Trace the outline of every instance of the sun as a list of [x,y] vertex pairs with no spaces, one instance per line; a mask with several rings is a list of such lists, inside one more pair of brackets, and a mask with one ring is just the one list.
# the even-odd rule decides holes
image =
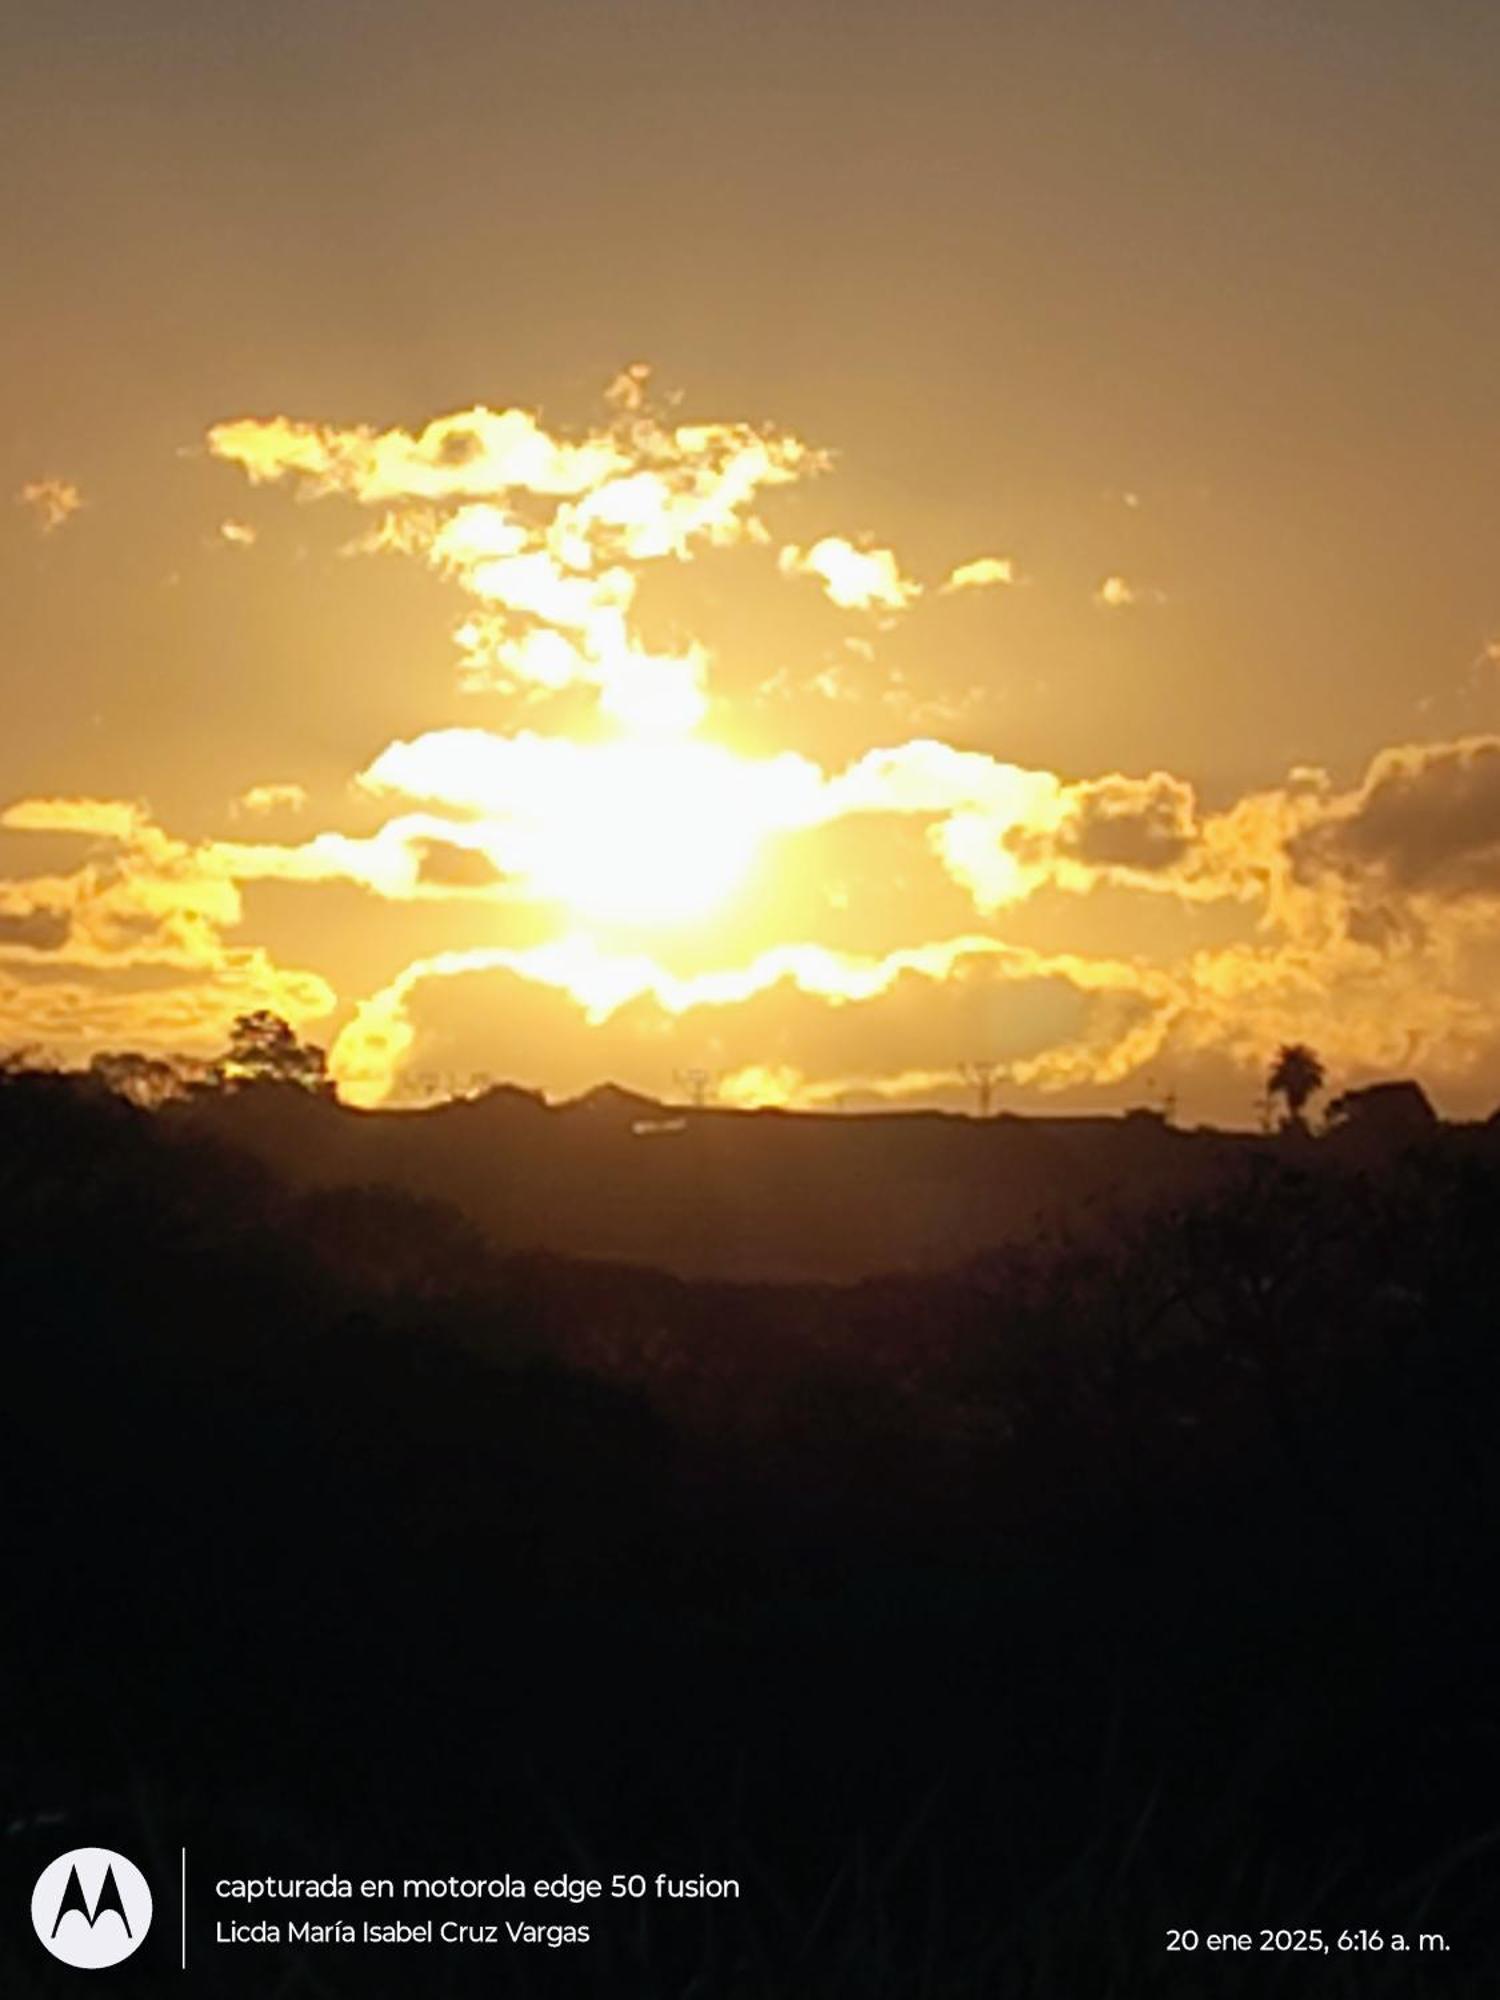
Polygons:
[[460,734],[449,742],[441,773],[427,777],[433,790],[468,806],[476,821],[473,837],[527,900],[552,906],[574,922],[603,928],[653,930],[685,925],[721,913],[745,884],[768,841],[778,833],[812,823],[820,809],[821,772],[793,753],[761,759],[744,757],[720,742],[684,738],[656,741],[626,738],[584,744],[562,738],[513,739],[498,760],[487,754],[477,769],[469,765],[473,741]]
[[743,883],[767,831],[745,807],[738,788],[725,784],[725,763],[703,745],[613,744],[590,762],[586,783],[555,817],[540,827],[530,885],[534,893],[585,922],[611,926],[674,927],[719,911]]

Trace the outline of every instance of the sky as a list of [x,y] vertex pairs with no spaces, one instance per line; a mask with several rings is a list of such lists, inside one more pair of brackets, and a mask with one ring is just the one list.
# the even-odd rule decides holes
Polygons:
[[1500,1100],[1500,394],[1491,331],[1500,312],[1500,14],[1459,0],[780,4],[782,0],[300,1],[58,0],[0,18],[0,241],[11,309],[0,322],[0,1043],[75,1064],[119,1047],[212,1056],[237,1013],[269,1006],[324,1047],[349,1102],[402,1105],[492,1077],[567,1096],[607,1077],[649,1094],[826,1108],[972,1104],[978,1064],[1003,1108],[1056,1114],[1169,1102],[1189,1122],[1250,1123],[1276,1047],[1311,1043],[1336,1090],[1413,1074],[1450,1116],[1485,1116]]

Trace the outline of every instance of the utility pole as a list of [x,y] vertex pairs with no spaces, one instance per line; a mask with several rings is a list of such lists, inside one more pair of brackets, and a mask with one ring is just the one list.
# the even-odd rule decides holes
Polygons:
[[1175,1123],[1178,1101],[1175,1085],[1169,1082],[1164,1089],[1154,1073],[1145,1079],[1146,1088],[1152,1097],[1151,1109],[1157,1113],[1165,1124],[1170,1125]]
[[695,1066],[674,1071],[674,1079],[679,1089],[686,1091],[690,1102],[694,1108],[703,1109],[714,1095],[720,1075],[706,1068]]
[[1004,1065],[992,1059],[975,1059],[960,1064],[958,1074],[975,1092],[978,1117],[987,1119],[991,1114],[995,1087],[1003,1074]]

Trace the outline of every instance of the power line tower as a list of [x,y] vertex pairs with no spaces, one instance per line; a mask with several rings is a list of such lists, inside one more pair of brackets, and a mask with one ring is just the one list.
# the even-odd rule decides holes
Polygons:
[[1151,1097],[1150,1108],[1165,1124],[1171,1126],[1175,1123],[1178,1106],[1178,1097],[1176,1087],[1169,1079],[1164,1086],[1154,1073],[1145,1078],[1145,1086]]
[[974,1059],[960,1064],[958,1074],[975,1092],[977,1115],[981,1118],[991,1117],[995,1089],[1003,1074],[1004,1066],[997,1061],[989,1059]]
[[674,1080],[679,1089],[685,1091],[692,1106],[697,1109],[705,1108],[715,1095],[721,1074],[703,1067],[694,1066],[674,1071]]

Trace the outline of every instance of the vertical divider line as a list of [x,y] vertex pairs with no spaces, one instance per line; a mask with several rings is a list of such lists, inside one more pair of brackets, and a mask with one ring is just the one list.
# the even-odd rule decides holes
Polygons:
[[186,1852],[185,1845],[180,1848],[181,1875],[180,1880],[180,1968],[184,1973],[186,1969],[186,1943],[187,1939],[186,1920]]

